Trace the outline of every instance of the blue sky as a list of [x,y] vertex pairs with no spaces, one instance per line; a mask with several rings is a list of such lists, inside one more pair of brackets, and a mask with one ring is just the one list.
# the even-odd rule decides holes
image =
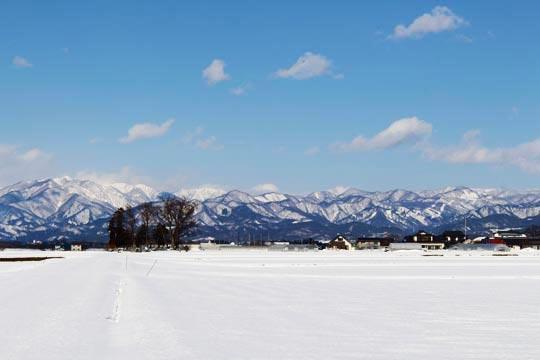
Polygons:
[[103,181],[144,182],[166,191],[206,184],[249,190],[255,187],[301,193],[343,185],[378,191],[392,188],[427,189],[457,185],[520,188],[537,188],[540,177],[540,88],[539,3],[535,1],[406,1],[355,2],[163,1],[91,1],[4,1],[0,17],[3,40],[0,44],[0,168],[0,185],[37,177],[70,175]]

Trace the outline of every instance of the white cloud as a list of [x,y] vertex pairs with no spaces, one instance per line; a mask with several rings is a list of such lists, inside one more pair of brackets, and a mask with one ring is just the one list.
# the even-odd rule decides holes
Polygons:
[[170,119],[161,124],[147,123],[143,123],[137,124],[131,127],[128,131],[128,136],[119,139],[119,143],[129,143],[133,142],[137,140],[151,138],[159,137],[165,135],[173,124],[175,120],[174,119]]
[[480,132],[476,130],[465,133],[460,144],[452,146],[442,147],[440,146],[434,147],[430,145],[422,148],[423,155],[432,160],[438,160],[454,164],[487,164],[507,166],[514,166],[531,173],[540,173],[540,138],[529,142],[522,143],[512,147],[489,148],[481,144],[479,138]]
[[214,59],[208,67],[203,70],[202,76],[206,81],[210,85],[214,85],[222,81],[225,81],[231,79],[230,75],[226,73],[224,69],[225,65],[224,61],[219,59]]
[[305,52],[289,69],[280,69],[274,74],[278,77],[283,78],[290,78],[298,80],[303,80],[321,76],[331,74],[330,67],[331,69],[331,61],[324,56],[319,54],[315,54],[310,52]]
[[467,22],[461,17],[452,12],[448,7],[442,6],[436,6],[430,13],[426,13],[414,19],[412,23],[407,26],[401,24],[396,26],[393,33],[388,37],[393,39],[416,38],[420,38],[429,33],[437,33],[454,30],[467,24]]
[[317,146],[307,148],[304,152],[304,154],[308,156],[314,156],[320,153],[320,148]]
[[432,133],[432,125],[415,117],[401,119],[394,122],[388,127],[371,138],[366,138],[360,135],[349,142],[335,144],[333,149],[343,151],[358,151],[377,150],[391,148],[406,143],[414,143],[426,138]]
[[0,144],[0,162],[2,170],[0,172],[0,185],[5,185],[24,180],[50,176],[54,170],[53,156],[38,148],[20,149],[20,147],[8,144]]
[[260,194],[278,192],[279,192],[279,188],[274,184],[270,183],[265,183],[254,186],[251,190],[255,193]]
[[33,65],[30,61],[23,57],[17,55],[12,59],[12,63],[15,67],[20,68],[29,68],[33,67]]

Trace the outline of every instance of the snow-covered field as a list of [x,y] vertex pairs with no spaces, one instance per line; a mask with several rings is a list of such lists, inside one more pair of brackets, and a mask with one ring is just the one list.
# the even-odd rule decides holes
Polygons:
[[65,258],[28,263],[0,263],[0,359],[322,359],[540,359],[540,252],[524,251],[513,257],[494,257],[489,254],[446,253],[445,257],[424,257],[419,253],[345,252],[294,253],[252,252],[160,252],[137,254],[95,252],[65,253],[18,251],[3,251],[0,256],[65,256]]

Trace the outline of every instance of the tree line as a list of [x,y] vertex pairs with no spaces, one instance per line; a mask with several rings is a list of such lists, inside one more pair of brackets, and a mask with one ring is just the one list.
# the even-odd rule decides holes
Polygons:
[[114,249],[119,248],[134,249],[145,247],[152,248],[169,246],[174,249],[179,249],[183,243],[183,238],[191,232],[197,225],[195,218],[195,212],[197,208],[197,202],[183,198],[167,198],[159,205],[148,202],[142,204],[136,208],[130,206],[118,208],[110,218],[108,226],[109,238],[108,249]]

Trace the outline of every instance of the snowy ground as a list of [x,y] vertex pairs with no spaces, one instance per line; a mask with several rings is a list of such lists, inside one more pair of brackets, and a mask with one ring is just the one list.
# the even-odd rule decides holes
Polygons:
[[0,257],[60,255],[66,258],[29,263],[0,263],[0,359],[343,359],[540,359],[540,253],[523,251],[517,257],[499,257],[449,253],[442,257],[424,257],[419,253],[341,252],[299,253],[227,252],[158,252],[142,254],[93,252],[70,253],[3,251]]

